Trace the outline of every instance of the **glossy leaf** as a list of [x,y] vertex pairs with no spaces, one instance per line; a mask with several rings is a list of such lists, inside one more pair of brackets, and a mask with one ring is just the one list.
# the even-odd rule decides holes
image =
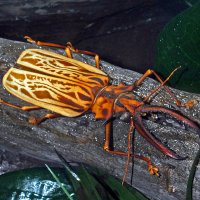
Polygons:
[[125,183],[123,187],[122,184],[121,180],[115,178],[111,176],[110,176],[103,175],[98,177],[99,182],[106,187],[108,191],[112,191],[112,194],[115,200],[149,200],[148,198],[136,189],[126,184]]
[[72,195],[74,194],[70,194],[63,184],[61,182],[57,175],[56,175],[48,165],[44,165],[46,166],[48,170],[56,181],[64,193],[65,193],[69,200],[73,200],[73,199]]
[[165,27],[159,36],[159,40],[157,45],[156,64],[154,68],[156,72],[159,72],[163,77],[167,77],[173,69],[179,66],[182,66],[182,68],[176,72],[173,76],[169,81],[172,86],[179,89],[184,90],[191,92],[200,93],[200,31],[200,1],[199,1],[191,7],[181,13],[169,22]]
[[197,153],[193,162],[192,167],[190,171],[190,173],[187,184],[187,188],[186,199],[188,200],[192,200],[193,198],[193,184],[195,176],[196,170],[197,172],[197,167],[200,162],[200,147]]
[[184,0],[185,4],[189,5],[187,6],[192,6],[193,5],[200,0]]
[[[114,178],[110,176],[106,175],[98,170],[93,168],[89,168],[89,172],[84,166],[81,166],[73,170],[81,180],[79,182],[75,177],[74,179],[76,187],[74,190],[74,184],[69,185],[68,178],[70,172],[66,173],[65,169],[61,168],[51,168],[52,171],[56,176],[62,184],[71,195],[74,200],[115,200],[125,200],[129,199],[134,200],[149,200],[134,188],[122,186],[121,181]],[[0,176],[0,189],[1,199],[24,200],[24,199],[29,200],[35,199],[46,200],[67,200],[68,198],[65,193],[49,171],[45,168],[34,168],[32,169],[27,169],[14,172],[7,173]],[[75,196],[73,192],[75,190]]]
[[[33,168],[31,169],[27,169],[14,172],[7,173],[0,176],[0,193],[1,199],[24,200],[24,199],[29,200],[35,199],[46,200],[46,199],[50,200],[67,199],[66,195],[62,190],[59,185],[54,179],[47,169],[45,168]],[[62,183],[65,188],[70,192],[73,193],[71,186],[67,183],[67,181],[65,177],[65,174],[63,169],[53,168],[54,172]]]

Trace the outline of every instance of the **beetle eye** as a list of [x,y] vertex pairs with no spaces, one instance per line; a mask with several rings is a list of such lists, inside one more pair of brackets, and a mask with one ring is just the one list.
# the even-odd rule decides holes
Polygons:
[[147,113],[143,112],[142,111],[141,116],[145,117],[146,115],[147,117]]

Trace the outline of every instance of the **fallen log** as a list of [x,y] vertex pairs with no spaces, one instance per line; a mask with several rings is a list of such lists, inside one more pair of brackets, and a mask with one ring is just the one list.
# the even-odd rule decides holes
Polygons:
[[[110,174],[121,178],[124,173],[124,168],[126,161],[125,157],[113,155],[103,151],[104,135],[104,131],[103,120],[95,121],[94,117],[92,113],[88,113],[76,118],[70,118],[64,117],[48,120],[36,126],[30,125],[27,121],[30,115],[38,117],[44,115],[48,111],[40,110],[27,112],[12,108],[4,105],[0,105],[0,117],[1,121],[0,130],[0,146],[16,152],[16,151],[29,156],[46,161],[55,162],[60,162],[54,151],[55,147],[68,161],[77,162],[81,162],[104,169]],[[188,156],[187,160],[178,161],[168,158],[151,146],[140,135],[136,134],[135,143],[136,152],[143,155],[151,157],[152,161],[159,167],[160,171],[161,177],[152,176],[148,173],[146,163],[135,159],[134,164],[133,185],[152,199],[182,199],[185,197],[186,185],[189,173],[195,154],[199,147],[199,137],[196,133],[183,129],[152,122],[147,120],[148,127],[161,141],[165,143],[181,156]],[[151,104],[169,107],[174,107],[185,115],[200,124],[200,95],[185,92],[173,89],[174,94],[184,102],[194,98],[197,102],[192,109],[182,108],[177,108],[169,94],[164,90],[160,90],[152,99]],[[1,81],[3,76],[10,67],[14,66],[17,58],[24,49],[31,48],[40,48],[35,45],[3,39],[0,39],[0,75]],[[105,62],[101,60],[101,69],[107,73],[113,80],[115,84],[122,82],[129,84],[133,83],[141,74],[128,70],[123,69]],[[115,119],[113,130],[114,148],[127,151],[127,134],[130,125]],[[139,96],[143,97],[160,83],[148,77],[144,82],[136,91]],[[0,98],[11,103],[18,105],[27,105],[27,103],[22,101],[11,95],[1,86],[0,89]],[[73,58],[86,62],[90,64],[94,64],[93,59],[87,56],[75,54]],[[194,193],[198,198],[199,192],[200,176],[195,179]],[[130,164],[128,177],[126,182],[130,182],[131,174],[131,164]]]

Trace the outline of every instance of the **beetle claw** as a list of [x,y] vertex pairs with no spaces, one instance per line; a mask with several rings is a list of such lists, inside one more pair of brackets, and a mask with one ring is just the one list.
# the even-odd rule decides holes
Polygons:
[[30,118],[29,116],[28,122],[29,124],[36,125],[40,123],[42,121],[39,119],[31,116]]
[[156,106],[143,106],[141,107],[140,107],[135,110],[134,119],[134,124],[136,129],[148,142],[159,150],[166,155],[174,159],[179,160],[183,160],[187,158],[188,157],[182,157],[178,155],[177,155],[171,150],[167,147],[166,147],[156,138],[146,129],[143,123],[141,113],[146,112],[144,113],[153,112],[161,112],[170,115],[176,119],[183,122],[184,123],[192,128],[200,135],[200,129],[198,125],[196,123],[182,115],[173,110],[162,107]]
[[193,106],[197,104],[197,100],[193,99],[190,100],[183,104],[183,106],[189,109],[193,107]]
[[160,176],[159,171],[159,170],[156,166],[151,163],[148,163],[148,170],[151,175],[153,175]]

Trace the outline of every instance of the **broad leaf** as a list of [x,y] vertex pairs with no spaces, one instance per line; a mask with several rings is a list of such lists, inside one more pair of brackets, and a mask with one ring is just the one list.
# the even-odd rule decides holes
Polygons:
[[[98,170],[93,168],[89,168],[89,172],[83,165],[73,170],[76,175],[81,179],[77,180],[74,176],[74,181],[78,183],[74,184],[70,184],[73,176],[71,176],[69,180],[69,174],[72,172],[68,172],[63,168],[50,168],[51,173],[45,168],[35,168],[22,170],[1,175],[0,178],[0,199],[25,200],[23,199],[30,200],[65,200],[69,199],[66,193],[70,193],[70,196],[75,200],[117,200],[125,200],[129,199],[136,200],[149,200],[137,190],[130,187],[126,187],[121,185],[121,181],[109,176]],[[63,191],[63,187],[65,188]]]
[[[2,200],[5,199],[5,200],[9,199],[16,200],[34,200],[32,199],[39,200],[56,200],[60,199],[61,200],[63,199],[67,200],[66,194],[63,192],[59,185],[54,179],[47,169],[48,168],[33,168],[31,169],[27,169],[14,172],[7,173],[0,176],[0,196]],[[53,168],[54,172],[62,183],[65,188],[73,194],[73,192],[71,186],[67,183],[64,170],[62,169]]]
[[200,0],[198,2],[177,16],[170,22],[165,27],[159,36],[159,40],[157,45],[156,66],[154,67],[155,71],[160,73],[163,77],[167,77],[170,73],[175,67],[182,66],[182,68],[176,72],[173,76],[169,81],[172,86],[179,89],[184,90],[191,92],[198,93],[200,92]]

